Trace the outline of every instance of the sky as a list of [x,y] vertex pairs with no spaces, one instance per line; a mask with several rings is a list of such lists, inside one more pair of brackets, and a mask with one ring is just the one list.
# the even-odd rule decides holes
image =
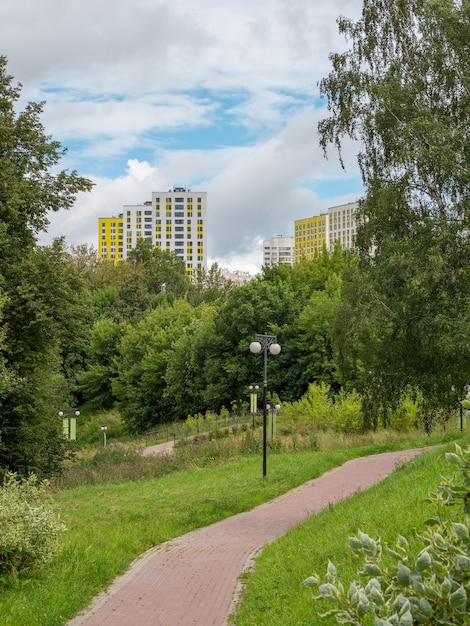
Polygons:
[[293,236],[294,221],[322,213],[330,207],[357,200],[363,191],[356,161],[357,147],[350,141],[343,145],[345,166],[343,170],[333,148],[326,159],[318,142],[317,123],[328,115],[325,101],[320,98],[318,83],[331,70],[328,54],[345,50],[348,44],[338,33],[336,20],[340,14],[357,20],[363,6],[359,0],[119,0],[20,0],[0,3],[0,54],[8,58],[7,70],[22,87],[22,105],[29,101],[45,102],[42,118],[46,133],[68,149],[60,169],[75,170],[95,183],[92,192],[78,195],[74,208],[51,215],[48,232],[40,235],[39,244],[48,245],[56,237],[64,236],[68,245],[88,244],[97,247],[97,217],[118,216],[124,204],[139,204],[151,199],[152,191],[163,191],[179,186],[208,193],[208,265],[257,273],[261,269],[263,241],[277,235]]

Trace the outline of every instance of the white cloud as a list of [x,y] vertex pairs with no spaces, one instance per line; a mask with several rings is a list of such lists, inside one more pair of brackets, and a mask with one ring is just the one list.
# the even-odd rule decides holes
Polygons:
[[[69,243],[96,243],[97,217],[121,213],[123,205],[150,200],[152,192],[181,184],[208,191],[209,213],[209,256],[221,265],[234,268],[262,264],[262,240],[278,234],[292,235],[294,220],[319,213],[329,206],[353,199],[359,184],[353,143],[344,144],[347,173],[341,171],[336,155],[325,161],[317,141],[316,124],[324,112],[314,107],[318,94],[317,82],[330,70],[329,53],[346,47],[337,33],[336,19],[339,13],[358,18],[362,4],[360,0],[331,0],[321,3],[304,0],[160,0],[21,0],[0,5],[0,53],[8,57],[8,70],[23,86],[23,99],[47,100],[43,118],[47,133],[70,148],[63,165],[93,179],[95,186],[90,194],[80,195],[72,211],[51,216],[50,233],[40,240],[47,243],[55,236],[64,235]],[[331,193],[324,192],[330,182]]]

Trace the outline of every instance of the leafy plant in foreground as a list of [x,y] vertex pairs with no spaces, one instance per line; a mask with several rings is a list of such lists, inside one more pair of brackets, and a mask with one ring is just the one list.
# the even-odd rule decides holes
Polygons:
[[[456,443],[454,453],[446,453],[446,460],[457,466],[461,473],[462,480],[459,484],[455,480],[444,478],[434,492],[429,492],[428,501],[436,505],[437,515],[425,522],[425,528],[419,536],[425,546],[417,555],[413,555],[406,538],[399,534],[393,547],[385,545],[385,550],[394,563],[386,567],[382,563],[383,550],[380,538],[374,539],[359,530],[357,536],[349,539],[349,548],[364,561],[359,574],[366,579],[365,584],[357,580],[351,582],[347,591],[345,585],[339,580],[336,567],[329,561],[324,581],[316,573],[303,582],[309,587],[318,588],[319,593],[313,600],[325,599],[335,604],[334,608],[324,613],[319,613],[320,617],[335,616],[338,624],[362,625],[374,622],[374,626],[411,626],[415,624],[431,624],[439,626],[469,624],[470,593],[470,447],[465,451]],[[444,516],[444,507],[454,507],[458,505],[449,515]]]
[[19,479],[15,473],[6,472],[3,485],[0,489],[0,573],[16,576],[22,572],[31,572],[50,561],[59,552],[59,537],[66,529],[65,525],[61,523],[53,506],[52,499],[47,490],[48,481],[39,482],[37,476],[31,475],[27,478]]

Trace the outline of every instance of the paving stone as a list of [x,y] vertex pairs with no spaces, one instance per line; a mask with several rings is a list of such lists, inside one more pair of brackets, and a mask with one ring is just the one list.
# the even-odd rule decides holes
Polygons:
[[275,499],[250,510],[164,543],[150,550],[135,561],[124,575],[117,578],[107,591],[98,595],[87,609],[67,624],[69,626],[226,626],[228,617],[233,610],[241,590],[240,575],[254,565],[252,561],[265,545],[318,511],[374,484],[393,472],[398,466],[430,448],[424,448],[369,456],[352,460],[306,483]]

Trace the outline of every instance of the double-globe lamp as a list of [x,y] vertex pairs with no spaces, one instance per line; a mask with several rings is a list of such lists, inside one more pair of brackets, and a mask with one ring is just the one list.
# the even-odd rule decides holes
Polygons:
[[263,389],[263,476],[266,476],[267,470],[267,463],[266,459],[267,455],[267,363],[268,349],[270,354],[275,355],[279,354],[281,351],[281,347],[277,342],[277,338],[275,335],[263,334],[255,334],[255,340],[250,345],[250,351],[255,354],[259,354],[263,348],[264,354],[264,366]]

